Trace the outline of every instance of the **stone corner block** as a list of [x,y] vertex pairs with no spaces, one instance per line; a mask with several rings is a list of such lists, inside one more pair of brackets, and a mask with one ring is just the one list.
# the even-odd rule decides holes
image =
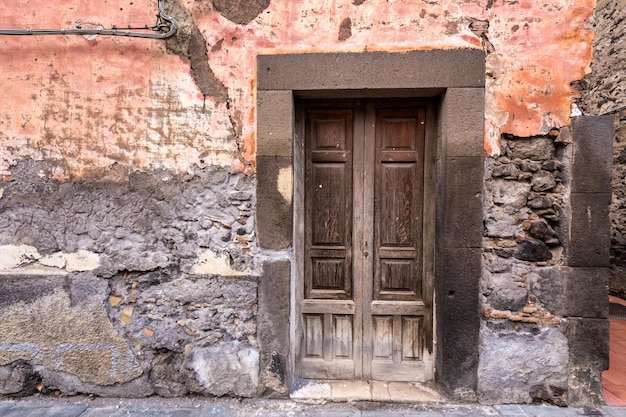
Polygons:
[[257,225],[258,243],[261,248],[277,250],[289,248],[292,244],[293,204],[293,172],[291,158],[285,157],[257,157]]
[[570,266],[585,267],[608,266],[610,253],[610,231],[609,208],[612,193],[571,193],[571,200],[570,239],[566,246],[566,264]]
[[572,119],[573,140],[572,177],[571,184],[572,192],[611,193],[611,187],[613,156],[613,136],[614,132],[613,117],[609,116],[581,116]]
[[568,343],[570,355],[568,378],[568,405],[573,407],[590,406],[598,406],[602,404],[602,371],[608,369],[609,363],[609,321],[605,319],[570,319],[568,329]]
[[608,317],[608,289],[610,273],[609,268],[603,267],[578,267],[570,268],[564,267],[567,272],[566,295],[566,302],[567,316],[572,317],[597,318],[604,319]]
[[609,269],[605,267],[580,267],[557,266],[541,268],[534,271],[535,279],[531,284],[531,294],[537,297],[538,301],[552,314],[565,317],[604,318],[608,317],[608,295]]
[[268,156],[292,157],[293,118],[294,108],[292,93],[290,90],[275,90],[265,91],[261,90],[257,92],[257,156],[261,157]]

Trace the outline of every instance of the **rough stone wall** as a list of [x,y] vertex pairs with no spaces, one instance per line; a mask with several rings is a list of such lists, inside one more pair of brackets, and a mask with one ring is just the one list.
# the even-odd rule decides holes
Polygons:
[[[272,322],[271,315],[289,300],[288,285],[274,290],[258,278],[270,273],[289,279],[289,267],[256,248],[255,175],[256,140],[255,77],[257,55],[277,53],[403,51],[426,49],[474,48],[486,50],[487,72],[484,149],[488,152],[485,186],[486,229],[479,399],[489,402],[564,401],[565,364],[571,351],[557,306],[564,279],[558,267],[567,240],[562,233],[566,219],[562,183],[567,164],[565,139],[574,92],[570,85],[588,72],[592,33],[585,25],[593,9],[594,0],[453,1],[321,0],[283,1],[255,0],[221,1],[168,0],[165,7],[182,25],[176,37],[166,42],[104,37],[0,37],[0,86],[4,97],[0,111],[0,295],[1,334],[0,339],[0,394],[30,394],[34,389],[115,396],[178,395],[192,394],[253,396],[265,392],[287,393],[283,376],[287,359],[272,354],[273,337],[285,335],[288,324]],[[157,2],[109,2],[107,7],[87,9],[83,1],[70,1],[61,9],[41,0],[8,2],[0,19],[0,27],[73,27],[78,20],[93,25],[143,26],[153,20]],[[505,345],[515,347],[508,356],[514,366],[498,366],[494,359]],[[276,183],[285,199],[291,199],[287,170],[282,170]],[[493,386],[514,379],[521,368],[529,371],[498,394]],[[531,356],[520,353],[530,343],[535,349]]]
[[612,137],[610,119],[575,118],[572,128],[564,128],[551,135],[528,138],[503,137],[501,156],[486,159],[484,206],[485,217],[484,266],[481,293],[484,320],[481,324],[481,351],[478,372],[478,392],[482,401],[495,403],[504,402],[524,403],[547,402],[562,406],[601,403],[601,371],[608,367],[608,305],[607,300],[608,266],[608,206],[610,195],[610,141]]
[[[551,271],[562,263],[563,232],[567,217],[565,198],[566,188],[563,183],[563,168],[571,135],[566,130],[563,134],[528,138],[507,137],[502,139],[500,157],[486,159],[484,205],[486,233],[484,245],[485,267],[481,287],[484,320],[481,327],[481,350],[479,370],[479,393],[481,400],[488,402],[527,402],[547,401],[560,405],[567,405],[568,380],[567,369],[569,355],[566,331],[566,321],[562,319],[560,291],[564,286],[564,276]],[[516,376],[501,380],[511,368],[517,370]]]
[[605,114],[613,114],[615,123],[613,177],[613,196],[611,204],[611,247],[612,277],[609,290],[615,295],[626,298],[626,105],[626,68],[624,64],[626,57],[626,47],[623,40],[626,35],[626,1],[620,0],[612,1],[602,0],[598,2],[592,21],[595,32],[594,43],[594,52],[592,64],[592,73],[585,77],[579,84],[582,95],[579,105],[584,113],[592,115]]
[[219,168],[197,170],[192,176],[172,181],[167,174],[133,173],[128,182],[121,184],[108,181],[81,183],[60,183],[35,173],[47,171],[45,162],[23,161],[16,166],[12,182],[6,183],[0,205],[0,242],[13,244],[0,246],[2,251],[0,365],[3,373],[13,375],[1,392],[7,394],[26,393],[34,389],[33,379],[42,383],[46,390],[57,389],[66,394],[91,392],[102,395],[131,396],[159,395],[178,396],[190,393],[255,396],[258,385],[258,348],[256,339],[257,279],[250,271],[256,268],[250,241],[254,235],[254,199],[252,178]]

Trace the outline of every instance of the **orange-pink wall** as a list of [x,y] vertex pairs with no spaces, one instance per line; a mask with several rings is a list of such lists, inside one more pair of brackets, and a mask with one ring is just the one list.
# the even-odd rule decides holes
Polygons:
[[[101,36],[91,41],[82,36],[0,36],[0,172],[8,181],[11,166],[23,159],[49,160],[56,168],[44,174],[60,179],[122,178],[130,170],[164,169],[181,174],[194,166],[217,165],[253,172],[255,156],[255,62],[258,54],[346,51],[403,51],[419,49],[481,48],[481,39],[470,30],[471,19],[490,21],[487,36],[495,51],[487,56],[486,128],[485,150],[496,155],[501,133],[532,137],[569,124],[570,107],[577,94],[569,85],[589,72],[592,32],[585,27],[595,5],[595,0],[366,0],[362,2],[351,0],[272,0],[270,6],[248,25],[233,23],[211,8],[210,1],[180,0],[207,40],[210,68],[227,89],[230,103],[216,102],[210,97],[204,98],[191,75],[188,59],[166,52],[165,41]],[[0,15],[0,28],[73,28],[77,20],[106,27],[153,24],[157,8],[156,0],[106,0],[96,5],[85,0],[44,1],[40,0],[7,0]],[[351,36],[343,41],[338,40],[339,26],[347,17],[351,22]]]

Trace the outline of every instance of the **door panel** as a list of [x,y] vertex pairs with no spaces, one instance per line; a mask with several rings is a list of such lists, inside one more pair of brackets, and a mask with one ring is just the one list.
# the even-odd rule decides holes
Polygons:
[[352,159],[353,109],[332,110],[311,110],[306,113],[305,191],[305,275],[303,315],[303,331],[305,339],[302,344],[304,350],[301,360],[302,375],[311,378],[334,379],[353,379],[355,375],[354,348],[356,342],[360,345],[360,324],[355,333],[352,262],[352,218],[353,214],[352,185]]
[[432,378],[432,284],[432,261],[423,257],[433,252],[424,242],[428,229],[424,225],[424,213],[434,213],[425,209],[425,159],[430,148],[426,146],[428,121],[433,122],[433,104],[426,101],[390,101],[373,100],[345,102],[306,102],[302,104],[304,143],[304,289],[300,305],[302,343],[296,358],[298,377],[321,379],[370,379],[404,381],[423,381]]
[[352,299],[352,274],[351,270],[352,222],[352,110],[347,110],[309,111],[307,121],[309,146],[306,151],[305,216],[305,248],[307,263],[305,270],[305,299]]
[[[368,106],[366,119],[374,120],[375,150],[374,190],[365,190],[372,193],[374,203],[373,236],[374,247],[373,294],[364,294],[364,303],[370,303],[369,314],[364,315],[364,326],[373,325],[373,344],[382,343],[392,348],[390,354],[384,357],[375,355],[365,361],[370,363],[370,378],[379,380],[418,381],[428,379],[422,359],[424,314],[431,313],[424,308],[422,287],[423,283],[422,246],[423,237],[422,220],[424,197],[424,158],[426,110],[422,107],[401,107],[372,104]],[[382,316],[389,329],[381,333],[378,326]]]

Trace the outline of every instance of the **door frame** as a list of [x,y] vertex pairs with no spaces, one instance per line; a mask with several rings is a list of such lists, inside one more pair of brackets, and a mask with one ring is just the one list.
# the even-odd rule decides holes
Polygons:
[[436,170],[435,325],[437,346],[435,379],[448,391],[457,395],[476,390],[480,317],[479,286],[482,264],[481,254],[483,227],[482,211],[485,57],[480,49],[457,50],[432,51],[271,55],[257,56],[257,244],[266,255],[259,283],[259,328],[260,368],[264,385],[273,374],[289,392],[297,382],[293,379],[294,361],[293,353],[299,341],[294,339],[294,279],[303,260],[293,238],[303,233],[298,204],[300,192],[292,175],[303,162],[294,150],[303,139],[295,130],[294,100],[298,98],[394,97],[439,97]]

